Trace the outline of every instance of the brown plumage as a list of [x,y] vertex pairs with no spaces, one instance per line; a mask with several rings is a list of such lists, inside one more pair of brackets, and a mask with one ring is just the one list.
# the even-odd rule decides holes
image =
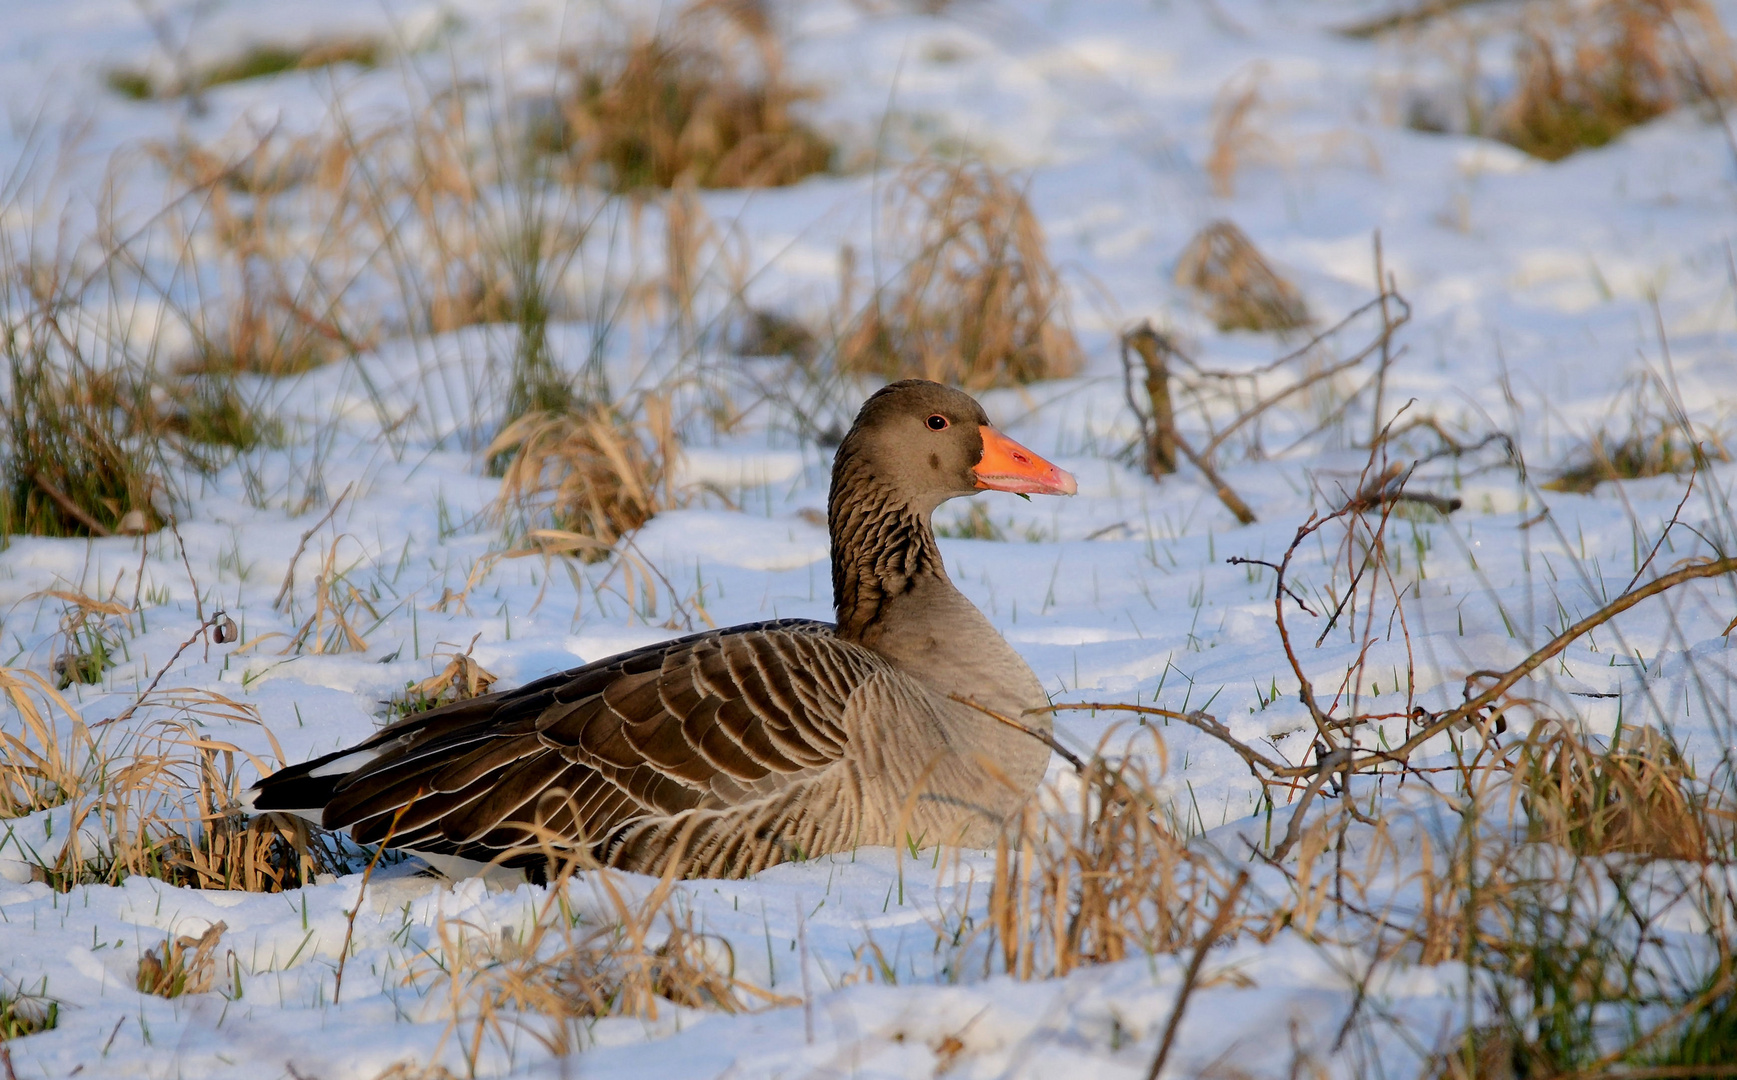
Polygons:
[[983,489],[1072,494],[1073,478],[994,431],[973,398],[937,384],[913,380],[890,385],[867,400],[835,459],[829,505],[836,624],[786,619],[716,630],[632,651],[499,693],[406,717],[352,748],[266,776],[246,794],[250,810],[299,812],[365,843],[388,842],[418,853],[542,869],[568,854],[636,871],[661,872],[671,863],[686,876],[745,876],[772,864],[868,844],[990,843],[998,827],[1036,789],[1050,754],[1045,742],[953,699],[956,695],[1047,733],[1046,696],[1029,668],[947,578],[929,520],[940,502]]

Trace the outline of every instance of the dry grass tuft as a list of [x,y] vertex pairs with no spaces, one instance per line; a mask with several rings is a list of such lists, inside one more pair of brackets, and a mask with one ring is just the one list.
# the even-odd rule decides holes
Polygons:
[[1659,5],[1623,1],[1604,5],[1605,19],[1578,25],[1564,50],[1551,35],[1536,29],[1527,34],[1517,53],[1517,91],[1497,116],[1498,132],[1503,140],[1544,160],[1559,160],[1581,149],[1604,145],[1628,128],[1648,121],[1668,111],[1675,102],[1667,67],[1662,56],[1656,15]]
[[1604,145],[1631,127],[1648,121],[1687,101],[1726,101],[1737,95],[1737,68],[1732,65],[1731,43],[1714,9],[1702,0],[1602,0],[1587,10],[1558,10],[1555,23],[1534,22],[1526,30],[1516,54],[1516,87],[1512,96],[1495,111],[1495,130],[1499,138],[1535,156],[1554,162],[1582,149]]
[[1541,485],[1548,490],[1588,494],[1606,480],[1633,479],[1690,472],[1712,461],[1729,461],[1729,453],[1715,440],[1695,441],[1687,437],[1679,425],[1666,421],[1647,432],[1637,421],[1626,436],[1615,438],[1600,432],[1578,451],[1561,474]]
[[[21,723],[20,731],[0,730],[0,818],[16,817],[64,804],[81,795],[95,749],[89,730],[65,698],[38,673],[23,669],[0,668],[0,691]],[[55,713],[68,720],[64,733]]]
[[210,992],[216,975],[216,950],[227,927],[220,921],[213,924],[197,939],[186,936],[166,938],[162,945],[146,952],[140,962],[135,984],[140,992],[170,999],[190,994]]
[[1220,220],[1207,225],[1188,243],[1179,258],[1174,277],[1177,284],[1190,289],[1206,301],[1210,315],[1221,331],[1285,332],[1306,327],[1311,319],[1299,292],[1270,266],[1244,232],[1230,221]]
[[473,1066],[486,1038],[511,1046],[523,1032],[560,1057],[583,1048],[590,1023],[603,1016],[630,1016],[655,1021],[665,1003],[691,1008],[739,1012],[755,999],[785,1006],[796,1002],[758,989],[734,978],[734,955],[727,940],[693,931],[691,918],[672,911],[674,877],[666,876],[643,899],[623,891],[624,880],[607,870],[596,871],[583,879],[595,888],[601,911],[581,913],[572,905],[573,868],[571,864],[555,879],[534,922],[519,934],[448,920],[437,927],[446,959],[440,970],[424,972],[450,993],[455,1026],[470,1020],[470,1032],[460,1032]]
[[355,565],[339,567],[338,550],[343,537],[338,536],[327,549],[313,587],[314,610],[308,615],[284,651],[309,652],[318,655],[367,650],[367,643],[356,625],[364,611],[378,625],[381,617],[370,600],[347,578]]
[[[1212,921],[1216,897],[1223,896],[1229,880],[1211,860],[1194,852],[1163,823],[1166,809],[1156,793],[1156,779],[1141,756],[1106,760],[1101,743],[1079,784],[1073,812],[1044,816],[1029,808],[1013,830],[998,843],[987,925],[985,973],[999,960],[999,970],[1022,979],[1059,977],[1085,964],[1109,963],[1136,956],[1178,952],[1195,944]],[[1163,744],[1153,732],[1152,740],[1159,762],[1163,760]]]
[[497,677],[483,668],[470,656],[468,648],[465,653],[453,654],[445,667],[438,673],[419,682],[408,683],[403,694],[395,697],[389,704],[394,716],[404,716],[475,698],[487,693]]
[[379,165],[366,159],[376,146],[344,137],[289,137],[268,133],[241,153],[219,153],[190,142],[149,145],[146,153],[165,171],[181,193],[159,226],[197,295],[165,298],[194,341],[193,351],[179,364],[183,373],[226,376],[240,373],[282,376],[304,372],[365,348],[379,329],[348,301],[374,251],[369,239],[370,205],[377,200],[369,173]]
[[[176,820],[167,820],[155,827],[167,835],[161,865],[165,879],[188,887],[229,891],[280,892],[307,884],[319,873],[340,869],[324,848],[311,843],[308,823],[291,815],[268,814],[250,818],[237,812],[240,782],[237,767],[237,749],[225,743],[202,740],[194,746],[196,778],[191,803]],[[218,713],[241,706],[210,693],[207,707]]]
[[788,186],[829,166],[834,148],[822,134],[794,116],[791,109],[814,94],[788,81],[768,6],[759,0],[702,0],[685,8],[669,25],[650,35],[640,34],[623,47],[598,49],[571,56],[566,65],[571,87],[559,103],[560,122],[539,134],[543,149],[568,156],[582,177],[597,175],[616,191],[672,187],[683,183],[705,188]]
[[[139,703],[141,709],[168,711],[170,716],[134,733],[115,728],[93,730],[39,674],[0,668],[0,689],[22,721],[21,732],[0,731],[0,817],[15,817],[58,806],[72,807],[62,848],[32,857],[37,878],[63,890],[84,883],[116,884],[137,873],[186,887],[278,892],[311,881],[315,872],[333,868],[322,852],[310,846],[306,826],[273,814],[249,820],[235,812],[239,788],[238,761],[246,758],[263,775],[272,767],[232,744],[206,735],[201,728],[210,723],[260,725],[254,709],[213,691],[179,690],[155,691]],[[279,761],[283,757],[268,729],[266,734]]]
[[1271,139],[1256,130],[1253,123],[1262,104],[1260,85],[1263,71],[1257,68],[1242,77],[1234,77],[1221,88],[1213,106],[1213,124],[1211,142],[1206,164],[1214,195],[1225,199],[1235,196],[1235,175],[1252,154],[1271,152]]
[[113,656],[124,626],[111,621],[132,615],[132,609],[113,600],[102,600],[69,590],[49,590],[43,593],[33,594],[29,599],[47,597],[59,600],[65,604],[51,669],[55,672],[58,690],[66,690],[72,683],[97,684],[114,664]]
[[1559,723],[1536,728],[1524,745],[1516,770],[1531,837],[1567,848],[1579,855],[1601,855],[1618,852],[1689,861],[1704,861],[1711,857],[1709,830],[1719,813],[1694,791],[1692,773],[1669,738],[1654,728],[1627,728],[1609,749],[1587,743]]
[[678,450],[668,405],[661,397],[645,397],[642,422],[633,422],[618,408],[602,404],[580,405],[558,412],[532,412],[510,423],[486,450],[487,455],[509,455],[495,512],[502,519],[515,510],[529,519],[544,518],[560,530],[590,543],[578,553],[587,560],[599,559],[622,537],[640,528],[657,512],[680,504],[672,483],[672,468]]
[[[63,339],[52,295],[18,322],[0,316],[0,353],[9,363],[11,387],[5,406],[5,452],[0,461],[5,490],[0,506],[0,535],[15,533],[49,536],[99,536],[159,530],[167,519],[160,503],[166,494],[164,446],[155,408],[145,385],[112,369],[100,368],[77,353],[58,355],[53,343],[75,343],[76,332]],[[17,294],[0,283],[0,294]]]
[[1042,230],[1025,197],[1009,177],[980,162],[918,162],[906,168],[890,186],[886,233],[900,257],[898,277],[878,288],[864,309],[851,318],[837,346],[840,369],[892,379],[921,377],[978,390],[1071,375],[1083,360],[1067,321],[1063,289],[1049,260]]

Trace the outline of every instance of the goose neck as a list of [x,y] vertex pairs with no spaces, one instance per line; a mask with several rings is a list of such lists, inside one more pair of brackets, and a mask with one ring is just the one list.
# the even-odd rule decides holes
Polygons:
[[926,591],[937,582],[950,588],[929,521],[931,508],[913,506],[892,487],[858,462],[844,460],[835,469],[828,511],[835,610],[840,635],[861,641],[886,632],[903,598]]

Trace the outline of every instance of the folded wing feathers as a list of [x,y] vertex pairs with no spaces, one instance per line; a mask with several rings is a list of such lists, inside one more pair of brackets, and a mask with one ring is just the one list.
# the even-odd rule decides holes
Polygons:
[[358,842],[382,841],[402,807],[393,845],[478,858],[509,851],[520,857],[554,839],[563,846],[600,844],[637,821],[667,819],[702,806],[758,798],[784,785],[775,778],[821,768],[843,755],[846,739],[841,720],[851,693],[883,664],[875,654],[835,637],[825,624],[790,620],[652,646],[610,661],[539,680],[526,687],[403,719],[361,745],[375,754],[337,782],[323,814],[327,827],[349,826]]

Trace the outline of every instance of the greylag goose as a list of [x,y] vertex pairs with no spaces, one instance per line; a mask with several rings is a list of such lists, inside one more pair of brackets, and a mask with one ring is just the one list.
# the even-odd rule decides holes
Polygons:
[[[943,501],[983,490],[1072,495],[1075,478],[995,430],[974,398],[934,382],[896,381],[868,398],[835,455],[828,506],[836,624],[788,618],[704,632],[610,657],[524,685],[400,719],[355,746],[267,775],[243,796],[247,810],[296,813],[365,844],[384,843],[445,863],[451,858],[520,867],[540,879],[554,857],[644,872],[706,877],[742,877],[777,863],[869,845],[949,843],[984,847],[1036,788],[1047,766],[1049,721],[1046,695],[1030,668],[949,580],[931,528],[931,514]],[[1022,732],[956,697],[1028,725]]]

